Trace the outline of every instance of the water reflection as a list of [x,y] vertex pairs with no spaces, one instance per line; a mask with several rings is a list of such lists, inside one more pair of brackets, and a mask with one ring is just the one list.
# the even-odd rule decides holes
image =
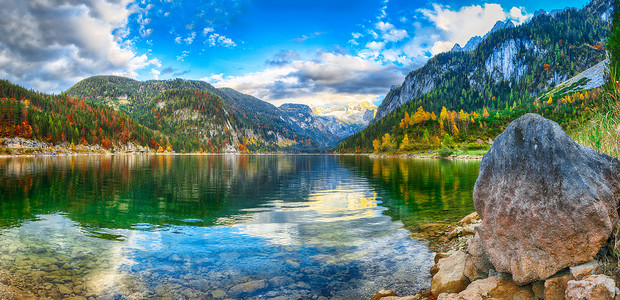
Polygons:
[[39,296],[57,298],[69,296],[139,298],[251,298],[255,297],[297,299],[319,296],[347,299],[370,298],[378,289],[389,288],[403,294],[411,293],[428,284],[427,274],[432,255],[422,241],[410,239],[400,223],[385,214],[397,206],[377,205],[378,200],[386,202],[385,190],[375,188],[377,178],[366,176],[366,165],[347,164],[332,156],[103,156],[99,157],[33,158],[0,159],[0,280]]
[[443,221],[454,221],[474,211],[472,196],[473,187],[477,178],[480,164],[477,160],[450,161],[446,160],[406,158],[371,158],[364,156],[339,156],[339,163],[348,168],[357,175],[368,179],[370,183],[380,196],[381,206],[388,208],[384,213],[402,221],[408,227],[413,228],[420,223]]

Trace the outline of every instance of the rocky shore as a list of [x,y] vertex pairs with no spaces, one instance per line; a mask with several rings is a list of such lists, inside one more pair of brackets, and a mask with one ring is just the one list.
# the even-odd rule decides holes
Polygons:
[[[388,154],[386,153],[382,154],[372,153],[367,155],[372,158],[408,158],[429,159],[436,159],[459,160],[481,160],[483,157],[483,155],[453,155],[442,157],[436,153],[428,152],[430,153],[420,153],[398,154]],[[355,155],[360,155],[358,154],[352,154]]]
[[535,114],[527,114],[511,123],[497,139],[482,161],[479,175],[473,192],[474,206],[477,212],[466,217],[456,225],[451,226],[419,228],[423,232],[428,229],[427,238],[436,252],[435,264],[430,271],[432,278],[430,289],[411,296],[399,297],[390,291],[380,291],[372,300],[419,299],[464,300],[481,299],[620,299],[620,280],[617,256],[620,251],[620,242],[616,238],[620,233],[618,213],[620,194],[620,161],[578,144],[565,134],[558,124]]
[[119,154],[141,154],[156,153],[149,148],[137,145],[131,143],[114,147],[110,149],[105,149],[97,145],[73,145],[67,142],[57,145],[50,144],[40,141],[22,138],[23,137],[15,137],[11,138],[4,138],[0,139],[0,157],[31,156],[56,156],[79,155]]

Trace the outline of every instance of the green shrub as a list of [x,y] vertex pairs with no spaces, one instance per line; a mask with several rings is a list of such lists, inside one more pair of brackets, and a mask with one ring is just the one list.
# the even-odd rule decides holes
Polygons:
[[442,157],[446,157],[450,156],[454,154],[454,151],[449,148],[445,147],[442,147],[438,152],[439,156]]
[[469,143],[468,143],[466,147],[468,148],[465,150],[485,150],[489,148],[488,144],[484,143],[481,144],[475,142]]

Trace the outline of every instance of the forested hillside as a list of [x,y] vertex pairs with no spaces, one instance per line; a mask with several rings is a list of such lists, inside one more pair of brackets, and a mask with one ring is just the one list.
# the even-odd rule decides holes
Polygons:
[[63,95],[48,95],[27,90],[4,80],[0,80],[0,137],[21,137],[56,144],[64,143],[76,145],[99,145],[103,148],[110,149],[132,143],[138,145],[151,147],[156,149],[160,146],[166,147],[171,144],[166,137],[143,126],[111,108],[91,103]]
[[[541,108],[532,104],[542,92],[554,87],[561,82],[598,63],[605,58],[605,46],[609,31],[611,0],[594,0],[581,10],[571,8],[552,14],[540,14],[521,26],[499,30],[488,35],[474,51],[453,51],[439,54],[429,60],[425,66],[410,73],[402,85],[390,91],[381,104],[374,123],[361,132],[350,137],[338,146],[341,152],[373,151],[373,141],[384,139],[386,133],[390,135],[390,144],[401,144],[405,133],[400,125],[405,115],[414,116],[420,107],[425,111],[434,113],[438,118],[443,108],[447,110],[455,121],[463,123],[465,119],[479,127],[475,116],[482,116],[485,111],[501,114],[519,108],[524,111]],[[486,136],[468,136],[472,131],[459,129],[458,134],[452,133],[454,140],[461,142]],[[407,139],[420,141],[425,138],[423,132],[411,132]]]

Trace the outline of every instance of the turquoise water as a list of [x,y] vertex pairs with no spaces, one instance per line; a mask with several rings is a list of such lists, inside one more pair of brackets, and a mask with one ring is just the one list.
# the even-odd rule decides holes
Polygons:
[[21,158],[0,159],[0,282],[41,297],[60,298],[79,296],[96,299],[217,299],[221,298],[250,299],[368,299],[380,289],[391,289],[402,295],[411,294],[430,284],[428,273],[433,256],[424,240],[414,239],[404,227],[435,219],[450,220],[472,211],[471,192],[480,162],[444,162],[436,160],[396,159],[373,159],[363,156],[298,155],[214,156],[124,156]]

